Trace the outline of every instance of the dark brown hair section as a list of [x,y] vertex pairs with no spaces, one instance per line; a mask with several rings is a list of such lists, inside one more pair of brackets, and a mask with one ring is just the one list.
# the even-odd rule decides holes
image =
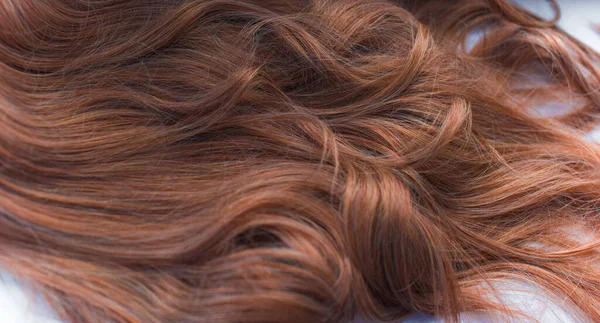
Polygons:
[[[600,321],[600,274],[598,266],[598,209],[600,202],[600,150],[580,138],[579,131],[593,124],[600,97],[596,54],[552,25],[506,0],[439,1],[236,1],[4,0],[0,2],[0,262],[13,273],[32,283],[67,322],[293,322],[344,321],[357,314],[386,320],[419,310],[455,319],[460,311],[499,310],[517,316],[489,296],[497,283],[514,280],[533,284],[580,309],[582,320]],[[572,102],[580,103],[569,113],[549,118],[532,117],[527,108],[541,101]],[[474,29],[486,34],[472,49],[460,45]],[[546,79],[544,86],[531,87],[530,74]]]

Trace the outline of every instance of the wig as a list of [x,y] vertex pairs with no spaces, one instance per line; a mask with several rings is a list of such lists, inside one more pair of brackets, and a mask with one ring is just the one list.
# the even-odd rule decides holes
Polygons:
[[[555,26],[559,11],[552,20],[543,19],[506,0],[404,1],[364,0],[140,0],[1,0],[0,5],[0,262],[5,269],[30,283],[66,322],[345,322],[357,315],[386,321],[414,312],[430,313],[454,322],[463,311],[488,311],[527,319],[527,313],[516,313],[493,297],[498,286],[511,280],[531,284],[571,306],[578,320],[600,322],[600,148],[580,137],[596,123],[600,104],[598,55]],[[569,112],[542,117],[533,106],[568,103]],[[482,36],[473,44],[467,41],[474,32]]]

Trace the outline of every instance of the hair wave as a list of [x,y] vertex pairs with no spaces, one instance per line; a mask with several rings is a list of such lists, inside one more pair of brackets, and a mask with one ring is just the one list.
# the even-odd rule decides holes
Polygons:
[[[489,310],[518,315],[489,296],[498,282],[514,280],[531,283],[579,308],[582,320],[600,321],[600,285],[598,219],[600,200],[600,150],[579,135],[594,124],[600,100],[597,54],[556,27],[556,19],[544,20],[505,0],[421,1],[244,1],[0,0],[0,263],[35,286],[65,320],[75,322],[308,322],[349,320],[357,313],[373,318],[390,320],[418,310],[456,320],[461,311]],[[566,114],[542,118],[531,114],[531,106],[565,101],[575,107]],[[475,31],[483,36],[473,47],[465,41]],[[531,74],[545,80],[544,85],[532,81]]]

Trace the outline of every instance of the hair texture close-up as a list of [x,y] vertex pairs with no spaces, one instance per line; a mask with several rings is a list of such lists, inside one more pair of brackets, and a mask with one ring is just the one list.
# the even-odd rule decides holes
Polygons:
[[[460,313],[484,311],[528,320],[527,315],[506,307],[493,295],[506,281],[531,284],[572,308],[578,322],[600,322],[600,149],[580,136],[598,122],[600,104],[598,54],[554,25],[560,15],[554,2],[555,19],[545,20],[506,0],[418,1],[328,0],[143,0],[1,0],[0,5],[0,262],[4,269],[31,285],[65,322],[345,322],[360,317],[384,321],[420,311],[456,322]],[[534,106],[569,102],[571,109],[561,115],[539,116]],[[473,45],[467,41],[474,32],[482,35]]]

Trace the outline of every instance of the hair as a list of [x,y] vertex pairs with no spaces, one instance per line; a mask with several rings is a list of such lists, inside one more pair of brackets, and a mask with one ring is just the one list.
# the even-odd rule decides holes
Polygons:
[[[580,136],[595,124],[600,106],[598,55],[556,27],[558,7],[554,18],[547,21],[506,0],[410,1],[143,0],[3,0],[0,4],[0,261],[5,269],[32,284],[64,321],[73,322],[339,322],[359,315],[384,321],[418,311],[456,321],[463,311],[485,311],[524,316],[491,297],[502,282],[517,281],[531,284],[571,305],[579,320],[600,321],[600,148]],[[542,117],[531,109],[557,103],[570,105],[567,113]],[[482,35],[473,45],[468,42],[474,32]]]

